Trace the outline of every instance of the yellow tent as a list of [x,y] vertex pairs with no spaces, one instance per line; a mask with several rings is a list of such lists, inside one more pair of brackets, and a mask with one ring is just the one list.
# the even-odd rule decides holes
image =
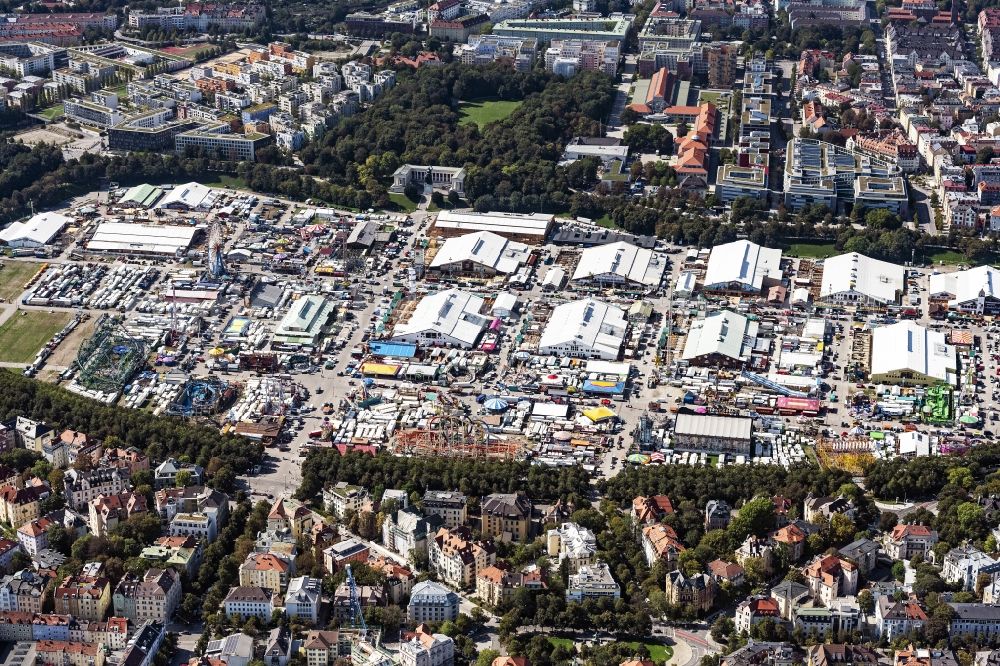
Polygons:
[[594,408],[584,411],[583,414],[585,416],[595,423],[598,423],[616,416],[615,412],[607,407],[602,406],[600,407]]

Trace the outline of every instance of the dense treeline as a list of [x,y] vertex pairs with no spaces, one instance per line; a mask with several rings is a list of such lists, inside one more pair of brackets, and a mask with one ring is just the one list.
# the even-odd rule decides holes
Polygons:
[[760,494],[774,495],[781,494],[798,503],[810,492],[818,496],[832,493],[851,480],[847,473],[836,470],[817,471],[813,466],[799,466],[786,469],[775,466],[759,466],[714,468],[681,466],[631,467],[603,483],[605,498],[620,504],[630,503],[636,495],[666,494],[676,502],[683,498],[702,506],[712,499],[723,499],[735,506]]
[[[600,136],[600,122],[609,113],[615,92],[610,77],[587,71],[568,82],[543,71],[519,72],[500,66],[470,68],[455,64],[400,73],[397,86],[364,112],[345,120],[336,130],[327,133],[319,143],[305,147],[301,155],[307,172],[335,183],[363,189],[377,196],[393,171],[402,163],[434,164],[469,167],[465,185],[466,195],[478,208],[530,211],[567,209],[570,188],[585,186],[594,173],[586,167],[566,168],[556,166],[566,142],[575,135]],[[524,101],[509,117],[480,128],[472,123],[460,124],[459,101],[488,97]]]
[[973,478],[977,478],[986,472],[995,470],[1000,463],[1000,444],[984,444],[971,449],[960,456],[920,457],[909,460],[899,458],[888,461],[877,461],[866,470],[865,479],[865,487],[877,497],[890,500],[905,499],[917,500],[934,498],[949,482],[949,473],[954,469],[967,469]]
[[262,454],[261,446],[240,438],[222,436],[216,429],[169,417],[155,416],[143,411],[110,406],[73,394],[58,387],[5,370],[0,372],[0,421],[7,421],[20,415],[47,422],[56,429],[71,428],[97,438],[116,437],[127,446],[134,446],[144,451],[151,459],[161,460],[169,456],[181,458],[205,467],[215,486],[227,492],[233,489],[236,474],[247,471]]
[[525,462],[511,462],[466,458],[420,457],[397,457],[386,454],[373,456],[355,453],[342,456],[332,448],[311,451],[303,465],[303,479],[296,496],[304,499],[314,498],[325,484],[342,481],[368,488],[394,488],[422,494],[426,490],[458,490],[470,496],[479,496],[497,492],[523,491],[533,500],[562,500],[578,503],[586,500],[589,489],[589,476],[580,468],[551,468],[531,465]]

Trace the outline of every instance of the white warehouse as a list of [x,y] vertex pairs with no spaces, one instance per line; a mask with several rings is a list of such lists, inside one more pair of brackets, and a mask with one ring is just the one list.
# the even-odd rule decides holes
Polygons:
[[870,258],[858,253],[849,253],[825,259],[820,294],[820,301],[849,304],[877,304],[884,305],[898,302],[900,296],[905,289],[905,269],[901,266],[887,262]]

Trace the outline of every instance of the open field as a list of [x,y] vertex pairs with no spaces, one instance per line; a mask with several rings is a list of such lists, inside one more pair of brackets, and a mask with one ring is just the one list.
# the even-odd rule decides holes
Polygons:
[[61,103],[49,107],[38,112],[38,115],[51,121],[56,119],[64,114],[64,105]]
[[616,225],[609,215],[606,214],[601,217],[594,220],[595,224],[601,227],[612,229],[616,229]]
[[29,363],[42,346],[57,332],[67,324],[71,318],[71,314],[66,312],[21,311],[15,314],[0,327],[0,361],[20,363]]
[[402,193],[390,193],[389,198],[397,208],[399,212],[407,213],[411,213],[416,210],[417,204],[412,201]]
[[204,185],[215,188],[225,189],[250,190],[245,180],[240,177],[222,173],[214,175],[213,180],[203,179],[199,182]]
[[928,255],[928,260],[934,264],[964,264],[968,263],[968,259],[962,253],[951,250],[941,250]]
[[10,301],[20,295],[24,290],[24,285],[38,270],[41,264],[37,262],[2,261],[0,271],[0,301]]
[[80,347],[83,342],[92,336],[96,326],[97,318],[93,317],[81,323],[62,341],[49,358],[47,362],[56,366],[70,366],[76,358]]
[[38,127],[30,129],[16,135],[15,140],[29,146],[32,146],[44,143],[60,146],[71,143],[73,139],[58,132],[39,126]]
[[[669,646],[658,643],[647,642],[642,644],[648,652],[652,661],[658,664],[665,664],[673,657],[673,649]],[[572,639],[553,637],[549,636],[547,639],[549,643],[556,647],[563,647],[572,650],[575,648],[575,643]],[[640,645],[639,641],[626,641],[620,643],[634,650],[638,650]]]
[[460,108],[461,118],[460,123],[464,124],[473,123],[482,128],[489,123],[505,119],[521,105],[522,101],[492,100],[475,100],[461,103]]
[[807,258],[823,259],[834,256],[840,253],[836,248],[833,242],[827,243],[792,243],[785,250],[785,254],[798,257]]

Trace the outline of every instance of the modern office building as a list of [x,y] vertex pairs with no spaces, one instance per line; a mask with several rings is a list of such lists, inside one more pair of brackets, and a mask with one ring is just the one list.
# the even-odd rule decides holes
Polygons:
[[215,124],[177,134],[175,138],[175,148],[176,152],[183,155],[190,150],[206,153],[217,158],[232,161],[255,161],[257,150],[274,142],[273,136],[254,132],[239,134],[228,132],[229,126],[224,123]]
[[[835,210],[843,204],[855,201],[856,195],[860,194],[863,201],[871,202],[881,195],[893,201],[905,196],[905,185],[902,181],[900,168],[893,162],[866,154],[854,152],[827,142],[811,139],[794,138],[788,145],[784,177],[785,205],[794,210],[810,204],[823,204]],[[869,177],[865,185],[859,186],[856,182],[862,177]]]
[[624,42],[632,21],[632,17],[621,16],[616,18],[612,17],[510,19],[496,24],[493,29],[494,34],[507,37],[533,38],[541,42],[575,39]]

